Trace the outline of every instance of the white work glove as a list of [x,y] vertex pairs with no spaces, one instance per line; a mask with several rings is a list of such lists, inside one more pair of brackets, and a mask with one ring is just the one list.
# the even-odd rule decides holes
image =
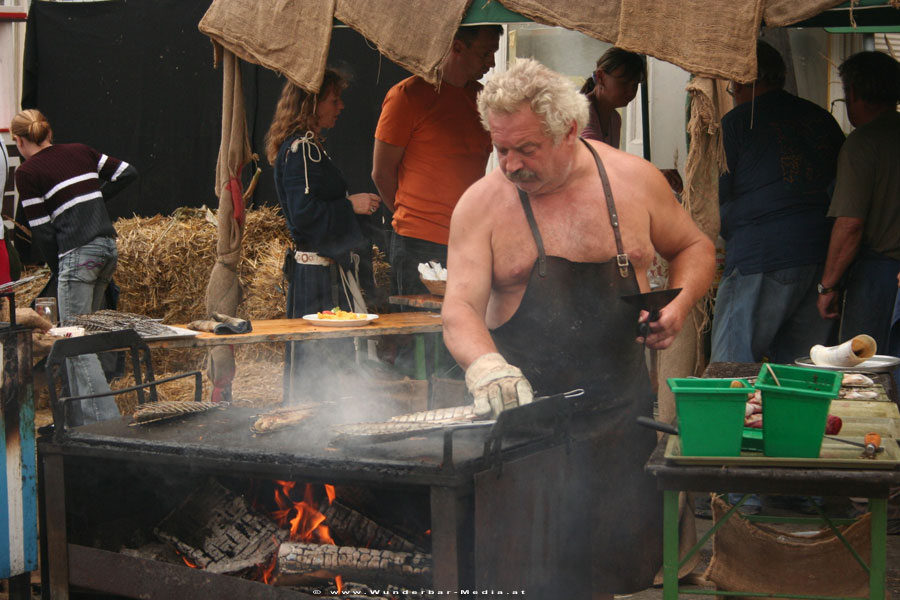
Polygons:
[[534,397],[532,387],[519,368],[511,365],[498,353],[488,353],[474,360],[467,370],[465,379],[468,390],[473,395],[476,415],[483,417],[487,416],[496,417],[504,410],[532,402]]

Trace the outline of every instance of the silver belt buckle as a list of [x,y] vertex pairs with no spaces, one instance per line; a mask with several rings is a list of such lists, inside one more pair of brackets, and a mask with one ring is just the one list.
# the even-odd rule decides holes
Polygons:
[[629,270],[629,263],[628,259],[627,254],[617,254],[616,260],[619,270],[620,276],[624,278],[628,276]]

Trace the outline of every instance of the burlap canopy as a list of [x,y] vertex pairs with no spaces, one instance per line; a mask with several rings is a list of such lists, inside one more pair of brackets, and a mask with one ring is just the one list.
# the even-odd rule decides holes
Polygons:
[[[452,37],[473,0],[270,0],[213,0],[198,28],[212,39],[218,51],[226,48],[222,146],[217,174],[217,192],[220,197],[218,261],[212,274],[207,299],[209,308],[232,314],[241,296],[236,268],[240,253],[242,222],[239,174],[247,159],[246,124],[240,92],[240,72],[230,54],[274,70],[306,90],[318,92],[324,72],[335,18],[359,32],[395,63],[437,85],[441,78],[441,64],[451,48]],[[839,4],[842,0],[731,0],[719,2],[704,0],[474,0],[484,4],[494,1],[539,23],[568,28],[633,51],[673,63],[698,76],[690,90],[695,99],[690,126],[694,138],[687,167],[686,206],[705,233],[714,239],[718,231],[718,207],[713,191],[721,150],[717,128],[719,115],[713,78],[750,82],[756,76],[755,43],[760,25],[783,26],[803,20]],[[704,326],[705,312],[698,305],[674,347],[660,357],[661,374],[696,372],[702,360],[698,331]],[[215,395],[226,395],[235,362],[224,349],[209,356]],[[664,420],[672,411],[671,398],[662,397],[661,404]]]
[[[391,60],[434,84],[440,80],[440,66],[451,45],[452,38],[472,0],[268,0],[214,0],[198,26],[203,33],[244,60],[271,68],[307,90],[318,91],[328,54],[334,18],[360,32]],[[496,2],[539,23],[568,28],[624,48],[671,62],[694,74],[748,82],[755,78],[755,42],[760,25],[784,26],[812,16],[838,4],[842,0],[730,0],[723,2],[704,0],[474,0],[481,3]]]

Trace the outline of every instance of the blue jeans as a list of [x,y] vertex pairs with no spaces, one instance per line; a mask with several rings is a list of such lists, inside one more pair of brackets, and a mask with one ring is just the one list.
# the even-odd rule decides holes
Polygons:
[[[59,259],[58,300],[59,319],[63,321],[78,315],[92,313],[100,308],[104,294],[117,266],[117,252],[115,240],[107,237],[99,237],[69,253]],[[78,356],[67,360],[67,368],[70,395],[84,395],[104,392],[110,389],[96,354]],[[112,395],[69,403],[68,412],[68,426],[75,426],[117,418],[121,415]]]
[[421,281],[419,277],[418,267],[419,263],[433,261],[439,262],[443,267],[447,268],[447,246],[416,238],[406,237],[395,233],[392,235],[389,259],[392,271],[393,282],[396,287],[396,293],[401,295],[418,294],[427,294],[428,290]]
[[845,291],[841,313],[839,338],[841,342],[848,340],[859,334],[867,334],[874,338],[881,355],[887,351],[893,306],[898,290],[897,274],[900,269],[900,260],[891,259],[863,249],[848,271],[845,283]]
[[819,317],[816,304],[818,296],[816,286],[821,279],[822,265],[808,265],[763,273],[744,275],[736,268],[722,279],[717,293],[712,330],[710,362],[760,362],[767,356],[771,362],[791,364],[797,358],[809,355],[812,345],[828,343],[834,322]]

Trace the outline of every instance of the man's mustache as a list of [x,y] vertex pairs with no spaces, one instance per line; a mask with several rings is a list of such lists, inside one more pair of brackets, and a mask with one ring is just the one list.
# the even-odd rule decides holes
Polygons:
[[537,180],[538,178],[537,173],[528,169],[523,168],[515,171],[506,172],[505,175],[507,179],[514,183],[525,183]]

